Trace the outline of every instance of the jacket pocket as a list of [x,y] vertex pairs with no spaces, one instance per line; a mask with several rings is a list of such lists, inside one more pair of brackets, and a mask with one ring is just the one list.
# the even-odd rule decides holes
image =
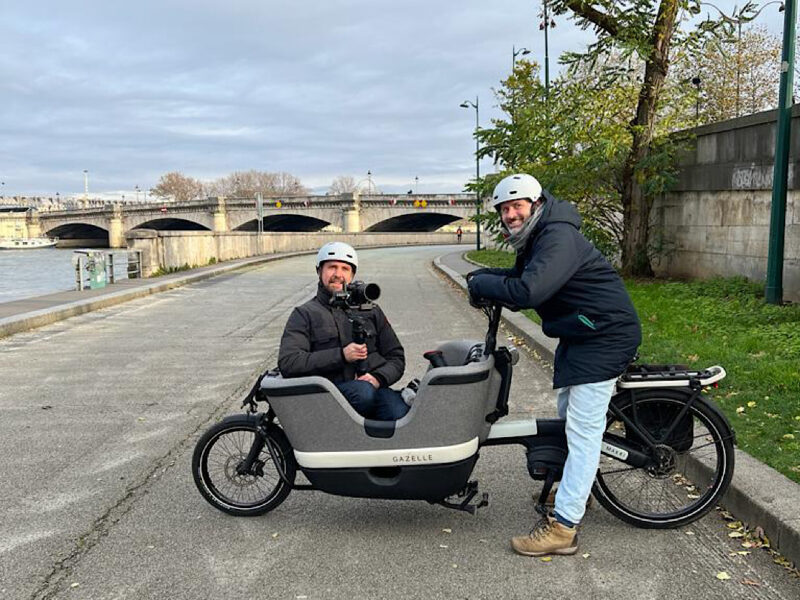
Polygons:
[[312,330],[310,338],[311,342],[311,351],[323,350],[338,347],[340,346],[338,337],[338,333],[335,329],[329,328],[316,328]]
[[583,310],[577,310],[552,319],[543,320],[542,327],[543,333],[549,337],[570,340],[577,340],[593,338],[597,336],[602,328],[596,317],[591,315],[587,315]]

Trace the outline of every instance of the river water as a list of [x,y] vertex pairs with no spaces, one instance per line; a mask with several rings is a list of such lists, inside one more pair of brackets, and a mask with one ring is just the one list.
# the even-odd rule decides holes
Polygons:
[[[0,303],[75,289],[75,274],[71,263],[73,249],[44,248],[46,249],[0,250]],[[126,278],[126,252],[114,252],[116,279]]]

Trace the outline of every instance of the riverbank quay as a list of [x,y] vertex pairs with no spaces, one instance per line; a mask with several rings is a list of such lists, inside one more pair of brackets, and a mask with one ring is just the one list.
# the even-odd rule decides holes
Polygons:
[[[147,277],[155,273],[211,264],[224,261],[291,252],[314,251],[329,241],[339,241],[347,243],[356,248],[369,248],[420,245],[453,244],[458,241],[455,232],[348,232],[342,233],[320,232],[275,232],[257,233],[237,231],[228,232],[212,231],[161,231],[142,229],[130,231],[126,237],[128,250],[140,251],[142,275]],[[474,236],[468,235],[463,239],[465,244],[474,243]]]
[[[762,530],[771,547],[793,562],[796,567],[800,565],[800,486],[780,473],[737,448],[734,476],[730,487],[720,503],[738,519],[745,523],[751,531]],[[521,314],[506,311],[501,320],[508,329],[547,362],[552,363],[557,341],[543,335],[540,326]],[[480,266],[465,259],[461,251],[441,256],[434,260],[433,267],[466,292],[465,275]]]
[[[296,234],[285,244],[299,248],[293,251],[280,251],[252,257],[227,260],[209,265],[186,269],[157,277],[147,277],[140,279],[121,280],[104,288],[91,290],[71,290],[8,302],[0,303],[0,338],[54,323],[58,321],[153,294],[162,292],[234,271],[260,265],[268,262],[316,252],[318,247],[327,241],[336,240],[346,241],[359,249],[413,245],[432,245],[453,243],[454,234],[435,234],[388,234],[373,234],[366,238],[354,233],[341,240],[342,235],[308,234]],[[175,268],[198,263],[176,262],[189,255],[174,255],[174,264],[155,262],[145,274],[152,274],[158,267]],[[159,254],[153,252],[146,260],[150,261]],[[161,240],[159,236],[144,239]],[[174,240],[180,236],[166,236]],[[166,232],[171,233],[195,233],[191,232]],[[209,262],[206,257],[203,264]]]

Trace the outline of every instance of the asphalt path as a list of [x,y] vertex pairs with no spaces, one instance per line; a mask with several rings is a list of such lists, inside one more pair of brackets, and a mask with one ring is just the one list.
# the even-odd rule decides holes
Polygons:
[[[576,557],[555,557],[549,562],[514,555],[507,540],[528,530],[534,519],[530,494],[539,487],[528,476],[520,447],[494,447],[483,450],[473,476],[490,495],[490,505],[473,516],[420,502],[350,499],[313,492],[293,492],[277,510],[258,518],[232,518],[207,505],[194,487],[190,471],[191,451],[200,433],[223,416],[235,412],[257,374],[275,364],[280,334],[291,309],[315,293],[313,258],[305,255],[226,275],[67,320],[0,341],[0,474],[3,493],[0,519],[0,598],[143,598],[559,598],[798,598],[800,582],[773,563],[766,552],[739,555],[742,549],[716,513],[680,530],[648,531],[625,525],[596,505],[587,512]],[[440,247],[363,250],[359,276],[382,285],[381,304],[407,350],[406,379],[424,373],[422,353],[440,339],[482,339],[486,324],[483,314],[469,307],[463,295],[433,271],[429,262],[447,250]],[[548,368],[524,353],[512,386],[511,419],[555,414]],[[731,580],[717,579],[725,571]]]

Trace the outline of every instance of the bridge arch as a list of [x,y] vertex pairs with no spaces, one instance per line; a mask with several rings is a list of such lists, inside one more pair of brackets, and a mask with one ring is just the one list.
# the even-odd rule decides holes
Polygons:
[[432,232],[452,222],[462,219],[463,217],[449,214],[430,212],[415,212],[394,216],[375,223],[368,227],[365,231],[376,232]]
[[165,231],[211,231],[208,227],[191,220],[176,218],[156,218],[136,225],[133,229],[149,229]]
[[[331,224],[330,222],[317,218],[306,215],[287,213],[275,214],[263,216],[263,231],[304,232],[316,232]],[[258,219],[252,219],[237,227],[235,231],[248,231],[252,232],[258,230]]]
[[98,244],[102,241],[104,245],[108,245],[108,230],[93,224],[75,222],[55,226],[49,229],[45,232],[48,237],[57,237],[61,240],[95,240]]

